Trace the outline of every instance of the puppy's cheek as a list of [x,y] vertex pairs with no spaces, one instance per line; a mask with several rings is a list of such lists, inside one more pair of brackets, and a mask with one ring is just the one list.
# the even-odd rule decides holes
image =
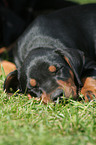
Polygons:
[[66,98],[73,97],[71,98],[76,99],[77,98],[76,87],[72,86],[71,87],[69,86],[65,86],[64,90],[64,94]]
[[77,97],[77,88],[74,83],[71,79],[70,79],[66,81],[58,80],[57,81],[57,82],[59,86],[58,88],[63,90],[65,98],[66,97],[67,98],[72,97],[74,99],[78,98]]

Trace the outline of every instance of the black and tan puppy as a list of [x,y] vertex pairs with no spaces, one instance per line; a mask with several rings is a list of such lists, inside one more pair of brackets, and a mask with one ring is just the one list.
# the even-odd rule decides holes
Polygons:
[[35,97],[42,98],[43,102],[47,103],[49,101],[55,101],[58,97],[62,99],[63,93],[68,99],[71,94],[75,100],[77,97],[77,91],[79,87],[82,87],[81,92],[85,97],[85,101],[89,101],[95,96],[96,98],[96,4],[87,4],[89,5],[76,6],[60,10],[47,15],[39,16],[29,27],[19,39],[16,46],[14,50],[14,57],[17,68],[16,71],[10,73],[7,77],[5,81],[4,88],[8,93],[12,87],[15,92],[18,88],[23,94],[25,92]]

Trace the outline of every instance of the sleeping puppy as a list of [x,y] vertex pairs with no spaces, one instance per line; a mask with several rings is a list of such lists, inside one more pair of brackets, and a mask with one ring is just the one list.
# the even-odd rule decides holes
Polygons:
[[85,5],[77,6],[63,9],[50,14],[44,15],[37,17],[34,21],[23,34],[18,40],[15,48],[14,49],[14,58],[17,68],[17,69],[9,74],[6,79],[4,84],[4,88],[6,92],[10,92],[11,87],[15,92],[18,88],[21,93],[27,93],[34,97],[41,98],[44,103],[47,103],[51,101],[56,101],[59,96],[61,100],[63,95],[68,99],[71,95],[74,99],[78,99],[78,89],[81,88],[81,92],[84,96],[86,101],[92,100],[94,95],[96,98],[96,4],[89,4]]

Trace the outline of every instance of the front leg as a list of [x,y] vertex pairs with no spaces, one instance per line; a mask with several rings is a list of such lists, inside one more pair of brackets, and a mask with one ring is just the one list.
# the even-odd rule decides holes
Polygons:
[[93,100],[95,97],[96,99],[96,77],[86,77],[82,79],[83,86],[81,90],[81,94],[83,94],[85,99],[85,103],[86,102]]

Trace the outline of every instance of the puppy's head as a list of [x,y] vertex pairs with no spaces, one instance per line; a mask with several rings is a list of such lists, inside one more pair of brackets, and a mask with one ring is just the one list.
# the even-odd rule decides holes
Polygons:
[[71,94],[75,99],[77,96],[76,91],[76,87],[74,81],[74,68],[72,71],[72,67],[69,60],[62,54],[58,51],[54,51],[53,49],[43,48],[38,48],[31,51],[24,61],[22,65],[19,69],[15,71],[10,73],[7,77],[5,81],[4,88],[8,92],[10,92],[10,88],[12,88],[15,92],[18,88],[23,94],[25,92],[29,94],[34,97],[42,98],[42,101],[46,103],[52,101],[56,101],[58,97],[62,99],[63,95],[68,98],[69,98]]

